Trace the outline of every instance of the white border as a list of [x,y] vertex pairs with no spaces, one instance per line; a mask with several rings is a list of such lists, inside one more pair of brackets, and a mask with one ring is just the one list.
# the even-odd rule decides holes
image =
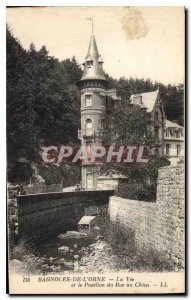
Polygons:
[[185,6],[189,7],[189,0],[172,0],[141,0],[109,0],[95,0],[90,2],[89,0],[40,0],[10,0],[4,1],[6,0],[2,1],[8,6],[61,6]]

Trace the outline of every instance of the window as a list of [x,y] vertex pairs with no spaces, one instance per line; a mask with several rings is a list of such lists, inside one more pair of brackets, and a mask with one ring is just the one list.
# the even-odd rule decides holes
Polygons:
[[86,144],[86,148],[88,159],[91,158],[92,152],[92,143],[91,142],[87,142]]
[[169,137],[169,133],[168,129],[165,133],[165,136],[168,137]]
[[179,156],[181,152],[181,145],[177,145],[177,156]]
[[88,63],[87,61],[87,66],[90,67],[91,67],[92,63],[90,60]]
[[92,95],[85,95],[85,106],[92,106]]
[[142,104],[142,96],[134,96],[133,99],[133,103],[136,104]]
[[159,112],[157,110],[155,113],[155,119],[157,123],[159,120]]
[[180,131],[176,131],[176,137],[179,138],[180,138]]
[[170,147],[171,145],[170,144],[166,144],[166,155],[170,155]]
[[174,137],[174,130],[170,130],[170,135]]
[[154,129],[155,137],[155,138],[159,138],[159,129],[157,128]]
[[93,134],[93,130],[91,129],[93,129],[92,120],[90,119],[86,119],[85,130],[87,136],[89,136]]

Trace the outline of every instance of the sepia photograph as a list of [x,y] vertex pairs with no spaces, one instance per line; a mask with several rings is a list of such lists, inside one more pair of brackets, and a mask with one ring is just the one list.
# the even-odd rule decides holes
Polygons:
[[185,288],[185,83],[185,6],[27,6],[6,6],[6,90],[7,138],[7,206],[8,294],[185,294]]

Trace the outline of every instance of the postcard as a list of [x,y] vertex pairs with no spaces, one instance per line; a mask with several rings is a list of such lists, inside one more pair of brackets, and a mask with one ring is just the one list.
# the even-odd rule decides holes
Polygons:
[[104,294],[185,294],[185,198],[184,145],[185,65],[185,8],[181,6],[122,6],[112,7],[108,6],[74,7],[59,6],[33,7],[7,7],[7,72],[7,206],[8,262],[9,294]]

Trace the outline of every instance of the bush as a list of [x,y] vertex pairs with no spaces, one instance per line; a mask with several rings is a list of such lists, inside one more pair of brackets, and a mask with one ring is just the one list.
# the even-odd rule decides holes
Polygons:
[[23,274],[30,275],[40,274],[42,273],[41,268],[42,264],[44,263],[39,257],[34,255],[35,250],[32,244],[30,244],[27,242],[23,240],[20,240],[19,242],[14,248],[12,252],[11,258],[12,260],[16,260],[18,262],[22,262],[22,264],[19,264],[19,270],[16,270]]
[[118,196],[134,200],[153,201],[156,199],[156,190],[155,186],[151,186],[144,184],[144,185],[141,183],[132,183],[120,182],[118,189],[118,193],[117,191]]

